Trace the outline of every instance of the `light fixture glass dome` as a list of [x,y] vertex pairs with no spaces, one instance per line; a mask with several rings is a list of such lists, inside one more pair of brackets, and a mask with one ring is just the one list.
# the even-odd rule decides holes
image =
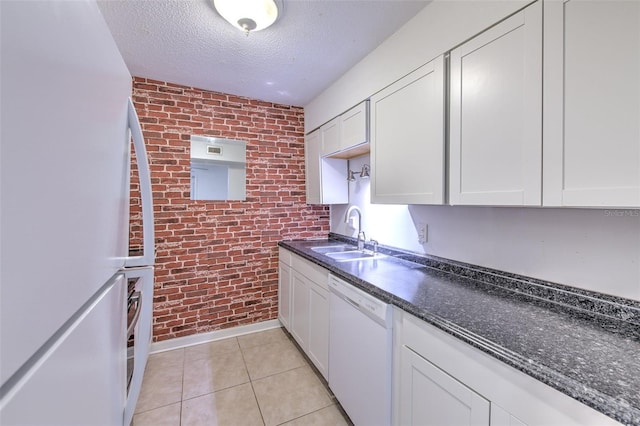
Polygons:
[[248,33],[250,31],[258,31],[268,27],[274,23],[278,16],[278,8],[274,0],[213,0],[214,7],[223,18],[236,27]]

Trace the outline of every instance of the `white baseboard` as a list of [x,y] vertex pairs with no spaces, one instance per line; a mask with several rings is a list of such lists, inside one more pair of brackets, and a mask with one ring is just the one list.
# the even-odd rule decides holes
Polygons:
[[274,319],[266,321],[219,330],[171,339],[152,343],[149,350],[151,354],[177,349],[228,338],[281,327],[282,325],[278,319]]

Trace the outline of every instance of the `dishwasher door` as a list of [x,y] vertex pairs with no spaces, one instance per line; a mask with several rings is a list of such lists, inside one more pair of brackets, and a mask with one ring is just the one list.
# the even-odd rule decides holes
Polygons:
[[[370,426],[389,425],[391,421],[391,356],[392,340],[391,329],[374,320],[361,309],[360,305],[366,302],[348,297],[338,293],[332,288],[330,300],[329,386],[355,425]],[[390,309],[388,305],[383,304],[386,310]]]

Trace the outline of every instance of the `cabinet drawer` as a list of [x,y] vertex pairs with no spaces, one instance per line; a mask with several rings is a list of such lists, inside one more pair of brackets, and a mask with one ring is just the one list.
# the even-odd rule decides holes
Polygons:
[[293,269],[306,277],[315,284],[328,291],[328,270],[307,260],[304,259],[296,254],[290,253],[291,259],[291,265]]
[[291,252],[281,247],[279,247],[279,261],[285,264],[286,265],[291,266],[292,262],[291,258],[292,254]]

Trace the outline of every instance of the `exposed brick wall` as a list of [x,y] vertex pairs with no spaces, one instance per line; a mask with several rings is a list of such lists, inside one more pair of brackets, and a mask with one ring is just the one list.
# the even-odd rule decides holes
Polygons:
[[[277,242],[282,239],[325,237],[329,231],[329,212],[327,207],[306,205],[305,200],[304,137],[303,109],[136,77],[134,81],[133,100],[140,118],[149,156],[154,199],[156,246],[156,259],[153,334],[156,341],[277,318],[277,295],[278,267]],[[192,134],[240,139],[247,141],[247,201],[190,201],[190,138]],[[132,196],[132,240],[140,239],[140,228],[135,222],[140,213],[135,192]]]

